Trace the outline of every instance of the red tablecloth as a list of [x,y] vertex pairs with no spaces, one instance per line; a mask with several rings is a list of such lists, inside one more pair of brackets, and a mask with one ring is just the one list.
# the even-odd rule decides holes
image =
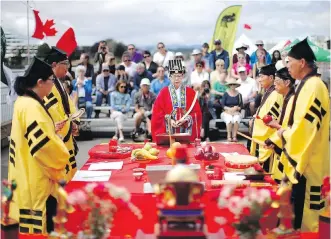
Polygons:
[[[135,181],[132,173],[132,169],[138,167],[139,163],[131,163],[129,159],[124,159],[124,165],[122,170],[118,170],[112,171],[110,182],[120,186],[126,187],[132,194],[132,202],[141,209],[143,215],[143,219],[139,220],[127,209],[122,209],[117,212],[114,221],[114,226],[112,230],[112,236],[136,235],[137,230],[140,229],[145,233],[153,233],[155,224],[157,220],[156,209],[156,199],[153,194],[143,194],[143,185],[147,178],[146,178],[141,181]],[[221,228],[214,220],[215,216],[220,216],[227,217],[229,222],[233,221],[230,212],[227,210],[220,210],[217,206],[217,200],[219,192],[219,189],[212,189],[209,181],[203,169],[200,172],[200,180],[206,182],[206,192],[202,201],[206,204],[206,223],[210,232],[215,233]],[[241,144],[230,144],[212,143],[217,152],[236,152],[240,154],[248,154],[247,149]],[[69,221],[67,225],[67,229],[72,232],[77,232],[82,224],[80,220],[83,216],[80,216],[82,212],[76,211],[68,217]],[[166,156],[167,147],[157,146],[160,151],[159,160],[156,164],[170,164],[170,160]],[[269,217],[265,218],[265,222],[262,228],[272,228],[276,226],[276,211]],[[83,187],[87,182],[75,182],[71,181],[66,187],[69,192],[77,188]],[[193,156],[195,149],[194,145],[189,145],[189,158],[191,163],[201,163],[200,161],[196,161]],[[106,159],[90,158],[81,169],[87,170],[90,164],[94,162],[102,162]],[[230,223],[224,229],[226,233],[231,235],[233,231]],[[129,144],[125,146],[130,146],[134,148],[138,148],[142,147],[142,144]],[[213,165],[224,166],[224,161],[222,158]],[[100,144],[91,149],[92,151],[96,149],[100,151]],[[105,149],[107,149],[108,145],[104,144]]]

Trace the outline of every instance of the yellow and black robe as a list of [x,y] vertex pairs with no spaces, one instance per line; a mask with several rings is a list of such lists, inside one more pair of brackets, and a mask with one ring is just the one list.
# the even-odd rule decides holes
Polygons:
[[324,177],[330,174],[330,156],[329,141],[330,107],[328,90],[322,80],[312,72],[304,78],[300,83],[295,93],[292,104],[288,106],[291,110],[288,122],[288,126],[281,137],[284,143],[283,153],[286,157],[288,165],[284,170],[287,177],[293,185],[293,200],[295,211],[295,228],[301,228],[302,231],[318,231],[318,218],[320,211],[324,206],[324,202],[321,197],[321,187]]
[[[54,82],[54,85],[50,94],[43,100],[46,108],[49,112],[53,119],[55,123],[67,119],[70,114],[75,113],[76,109],[70,97],[69,97],[62,84],[57,78]],[[59,133],[58,133],[62,138],[70,154],[70,158],[67,163],[66,168],[66,181],[70,181],[73,177],[77,170],[77,167],[75,157],[78,151],[78,149],[74,138],[72,134],[72,122],[67,121],[65,125]]]
[[[283,144],[281,139],[278,135],[277,131],[276,131],[266,140],[266,144],[273,144],[274,146],[273,159],[271,170],[272,175],[273,179],[280,183],[284,176],[284,167],[287,167],[287,159],[286,161],[285,156],[283,153]],[[281,128],[286,129],[288,125],[288,121],[291,109],[292,108],[287,106],[292,106],[292,102],[294,97],[294,88],[291,88],[287,95],[284,98],[284,100],[279,120],[279,124],[281,125]]]
[[57,181],[65,179],[65,167],[70,156],[64,143],[55,132],[54,123],[51,117],[43,105],[41,99],[38,103],[38,100],[28,96],[21,96],[15,101],[11,134],[8,173],[9,180],[16,180],[18,186],[14,193],[13,203],[11,204],[10,217],[20,222],[20,232],[25,233],[46,233],[47,224],[49,223],[46,213],[46,203],[51,196],[56,194]]
[[[262,118],[266,115],[270,115],[276,120],[280,117],[280,112],[283,102],[283,96],[276,92],[274,85],[266,91],[262,99],[261,104],[257,111],[256,116],[259,116],[261,119],[255,119],[253,124],[252,131],[252,138],[257,140],[263,142],[269,138],[276,130],[269,127],[264,124]],[[273,162],[269,162],[271,154],[274,152],[270,149],[266,149],[262,147],[257,148],[257,144],[255,142],[251,142],[250,153],[254,156],[258,156],[259,162],[264,164],[264,169],[269,171],[269,164]]]

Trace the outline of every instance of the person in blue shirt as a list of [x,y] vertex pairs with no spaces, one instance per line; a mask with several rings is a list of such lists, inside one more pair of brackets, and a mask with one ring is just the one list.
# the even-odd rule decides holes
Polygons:
[[252,54],[250,58],[250,62],[252,69],[254,65],[258,60],[257,53],[258,50],[266,52],[265,53],[265,61],[266,65],[268,65],[272,63],[272,59],[270,55],[264,48],[264,44],[262,40],[258,40],[257,42],[256,40],[256,45],[258,49],[254,52]]
[[227,51],[223,49],[221,43],[222,45],[221,40],[217,39],[214,41],[215,49],[210,53],[209,60],[209,65],[210,69],[214,70],[216,69],[216,65],[215,64],[216,60],[220,59],[224,60],[225,64],[224,69],[226,69],[227,70],[229,66],[229,55]]
[[170,81],[166,75],[165,74],[165,70],[163,66],[159,66],[157,70],[157,74],[158,74],[157,78],[152,81],[151,84],[150,91],[157,95],[161,91],[161,89],[170,85]]
[[119,139],[119,142],[124,142],[123,127],[123,123],[126,118],[126,113],[129,112],[131,103],[130,95],[126,93],[127,82],[120,80],[116,83],[115,89],[117,89],[111,93],[111,119],[115,120],[117,128],[114,137],[113,135],[113,139]]

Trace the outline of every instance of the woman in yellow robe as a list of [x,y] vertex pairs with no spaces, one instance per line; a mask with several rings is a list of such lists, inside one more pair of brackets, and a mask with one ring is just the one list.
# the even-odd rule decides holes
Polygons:
[[[284,96],[284,100],[279,119],[279,121],[275,120],[271,121],[268,126],[275,129],[285,128],[287,127],[290,110],[290,107],[286,107],[292,104],[294,92],[294,88],[295,80],[290,75],[286,67],[282,66],[282,68],[277,71],[275,75],[275,82],[274,80],[275,90],[280,94]],[[281,140],[278,135],[276,130],[264,143],[269,147],[274,150],[273,157],[272,171],[271,169],[273,179],[280,183],[284,176],[284,167],[287,167],[287,161],[284,162],[283,145]]]
[[302,231],[318,231],[318,219],[320,211],[324,206],[324,201],[321,196],[321,187],[324,177],[330,174],[330,149],[329,145],[330,109],[329,94],[326,86],[317,74],[317,69],[314,63],[316,59],[313,52],[308,44],[307,39],[305,39],[293,46],[288,55],[288,68],[292,77],[300,80],[294,96],[292,104],[288,106],[291,109],[288,122],[288,127],[279,129],[278,132],[284,143],[283,151],[290,166],[284,172],[293,185],[293,191],[292,195],[295,215],[295,228],[301,228]]
[[[266,115],[270,115],[276,120],[280,117],[280,112],[283,102],[283,98],[280,94],[275,91],[274,81],[274,77],[276,69],[274,65],[272,64],[262,67],[259,74],[259,81],[261,85],[265,90],[261,103],[258,109],[257,108],[256,116],[253,123],[252,130],[252,138],[257,140],[263,142],[271,136],[276,130],[265,125],[262,119]],[[271,156],[273,151],[271,149],[267,149],[263,147],[258,147],[257,149],[257,144],[254,142],[251,143],[250,151],[251,155],[258,156],[259,163],[264,163],[263,167],[267,171],[269,171],[269,165],[272,157]],[[259,117],[260,119],[256,118]]]
[[10,217],[20,222],[20,232],[25,233],[47,233],[46,229],[52,224],[47,215],[50,209],[53,211],[57,208],[47,208],[47,201],[55,191],[58,181],[64,179],[65,175],[65,166],[69,158],[69,153],[64,144],[55,131],[54,123],[50,115],[42,102],[42,98],[50,93],[53,83],[53,74],[51,66],[35,57],[32,63],[24,76],[17,78],[14,88],[19,96],[15,102],[12,123],[12,129],[10,138],[9,173],[8,177],[10,180],[15,179],[17,183],[17,189],[14,194],[14,203],[10,211]]
[[[59,130],[58,134],[62,137],[62,139],[66,146],[69,152],[70,156],[66,166],[66,176],[65,180],[68,182],[72,179],[77,170],[77,166],[75,158],[78,150],[73,134],[73,131],[77,130],[77,123],[67,120],[70,114],[71,114],[77,111],[71,99],[68,95],[59,79],[65,76],[67,72],[68,68],[68,59],[66,53],[54,47],[53,46],[51,50],[45,59],[46,63],[52,65],[54,74],[57,77],[54,81],[54,85],[50,94],[43,98],[45,106],[49,112],[57,126],[59,124]],[[62,121],[65,124],[61,124]]]

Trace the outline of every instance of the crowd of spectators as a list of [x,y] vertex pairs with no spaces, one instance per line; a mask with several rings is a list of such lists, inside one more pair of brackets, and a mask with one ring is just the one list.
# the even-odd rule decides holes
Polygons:
[[[123,122],[133,107],[134,109],[135,128],[132,136],[139,139],[144,132],[150,138],[150,123],[154,101],[162,88],[169,86],[170,82],[167,69],[169,59],[181,59],[186,69],[183,81],[184,84],[199,92],[199,100],[203,117],[201,136],[202,140],[209,140],[209,120],[214,119],[221,119],[226,123],[228,141],[237,141],[237,131],[242,117],[252,116],[255,112],[259,94],[263,90],[259,82],[259,70],[264,66],[271,63],[275,63],[279,60],[285,61],[286,52],[275,51],[271,56],[264,48],[263,40],[256,41],[257,50],[250,55],[246,53],[247,46],[243,44],[237,47],[234,56],[230,57],[228,51],[222,47],[222,40],[214,40],[214,50],[210,51],[209,43],[203,43],[200,49],[194,49],[191,54],[191,59],[185,59],[183,52],[172,52],[167,49],[165,43],[159,42],[156,46],[156,51],[153,56],[150,51],[138,51],[133,43],[129,45],[123,54],[120,63],[116,65],[116,60],[105,41],[101,41],[93,61],[99,67],[95,70],[87,54],[83,53],[80,58],[80,63],[76,70],[76,76],[71,85],[73,89],[70,91],[77,108],[86,107],[87,118],[92,118],[93,109],[92,100],[94,95],[96,99],[95,106],[101,106],[103,101],[111,108],[107,116],[116,121],[117,131],[114,137],[124,142],[122,127]],[[99,118],[100,110],[95,110],[95,118]],[[141,130],[141,123],[145,123],[145,130]]]

